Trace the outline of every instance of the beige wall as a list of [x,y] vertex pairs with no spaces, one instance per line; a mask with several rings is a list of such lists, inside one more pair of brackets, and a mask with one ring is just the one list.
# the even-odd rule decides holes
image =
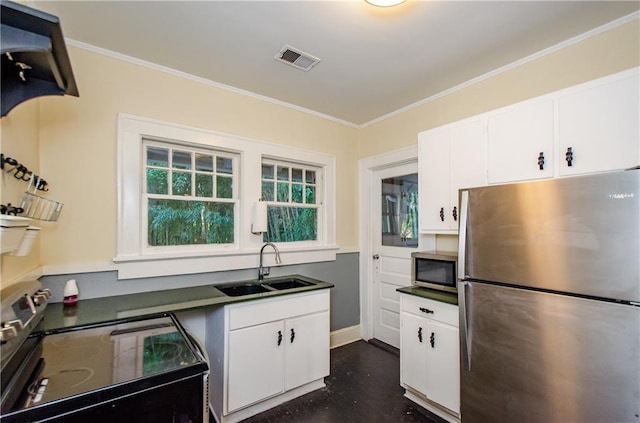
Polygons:
[[492,77],[365,128],[359,132],[359,158],[364,158],[417,143],[417,134],[426,130],[571,86],[631,68],[640,66],[640,19],[626,24]]

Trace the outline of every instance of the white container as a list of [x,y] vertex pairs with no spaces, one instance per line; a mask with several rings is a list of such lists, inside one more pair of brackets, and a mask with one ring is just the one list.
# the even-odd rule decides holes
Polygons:
[[23,236],[19,245],[10,255],[17,256],[28,256],[32,249],[33,245],[39,234],[41,228],[33,226],[28,226]]
[[22,217],[6,215],[0,215],[0,236],[1,252],[2,254],[12,252],[18,248],[22,239],[26,232],[29,225],[30,219]]

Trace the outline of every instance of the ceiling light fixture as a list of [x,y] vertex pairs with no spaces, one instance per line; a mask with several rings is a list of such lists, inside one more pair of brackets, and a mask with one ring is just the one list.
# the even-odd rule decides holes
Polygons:
[[375,6],[382,7],[389,7],[397,5],[402,3],[406,0],[365,0],[366,2]]

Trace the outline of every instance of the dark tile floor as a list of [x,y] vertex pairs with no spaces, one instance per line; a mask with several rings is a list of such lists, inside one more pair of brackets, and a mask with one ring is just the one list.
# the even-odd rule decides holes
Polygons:
[[396,349],[384,348],[363,341],[359,341],[331,350],[331,375],[325,379],[326,387],[308,394],[248,419],[242,423],[346,423],[354,422],[383,423],[440,423],[445,422],[402,396],[404,392],[399,383],[399,356]]

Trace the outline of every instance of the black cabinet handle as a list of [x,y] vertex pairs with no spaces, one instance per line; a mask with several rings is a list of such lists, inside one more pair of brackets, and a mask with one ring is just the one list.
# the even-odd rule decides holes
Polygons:
[[290,343],[293,343],[295,338],[295,332],[293,328],[291,328],[290,341]]
[[435,336],[434,332],[431,332],[430,341],[431,347],[434,348],[435,346]]
[[418,338],[420,343],[422,343],[423,342],[422,327],[419,327],[418,334]]
[[435,311],[422,307],[419,308],[420,311],[425,313],[428,314],[433,314],[434,312]]
[[444,212],[444,208],[441,208],[439,213],[441,221],[444,222],[444,218],[445,216]]
[[544,152],[540,152],[538,158],[537,165],[538,163],[539,170],[544,170],[545,159],[544,156]]
[[565,155],[565,159],[567,163],[567,166],[572,167],[573,163],[573,152],[572,147],[568,147],[566,152]]
[[283,336],[281,331],[278,331],[277,344],[277,346],[280,346],[281,345]]
[[457,208],[458,207],[454,206],[452,212],[452,214],[454,221],[457,221],[458,214],[457,212]]

